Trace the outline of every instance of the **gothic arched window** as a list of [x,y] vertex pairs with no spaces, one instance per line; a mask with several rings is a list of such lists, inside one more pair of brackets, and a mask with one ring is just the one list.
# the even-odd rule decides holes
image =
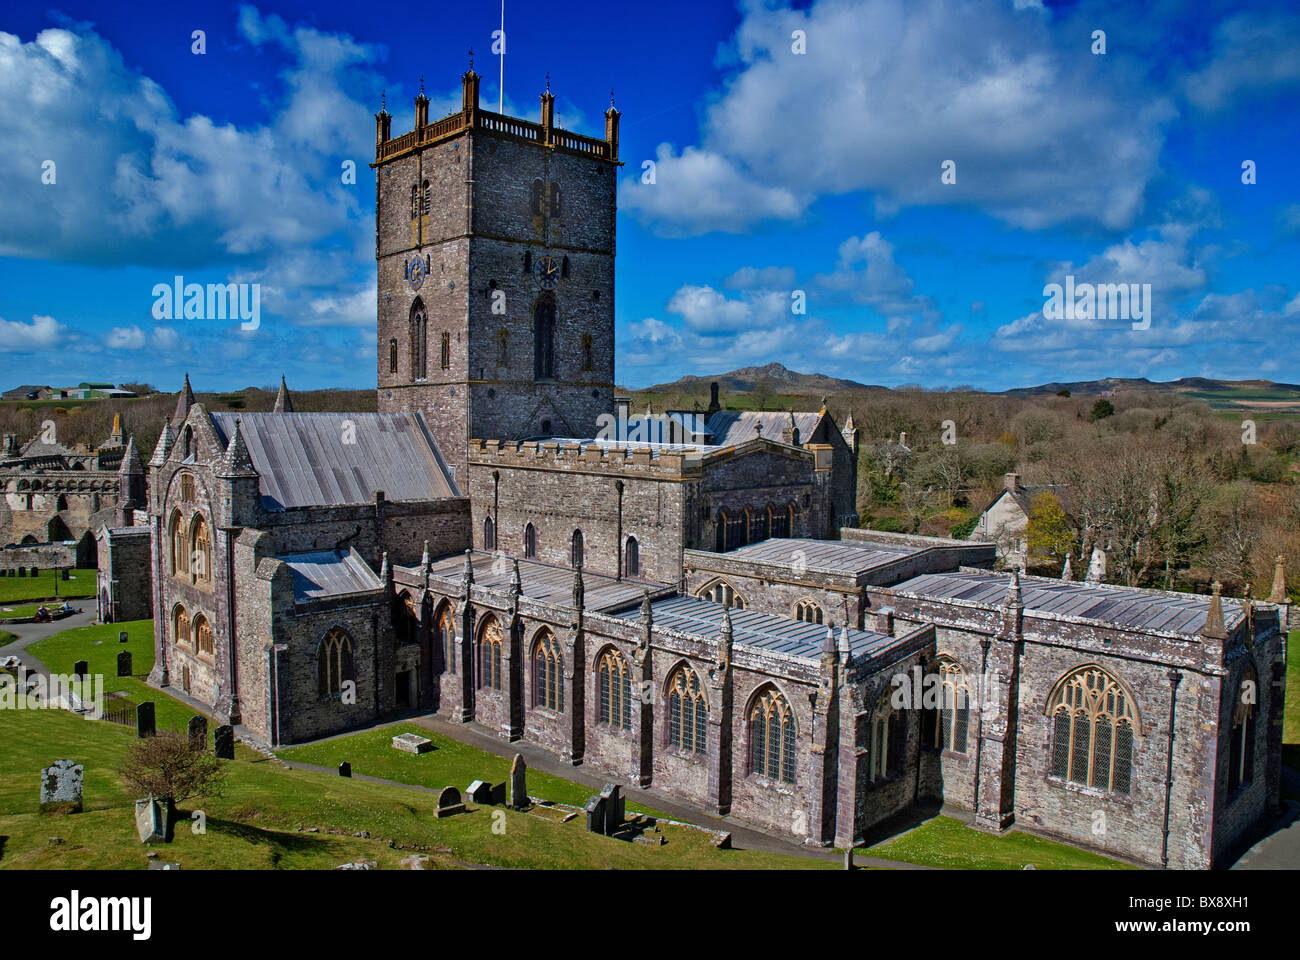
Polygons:
[[561,713],[564,708],[563,675],[563,662],[558,641],[549,630],[544,630],[536,641],[533,654],[533,705]]
[[496,549],[496,534],[495,525],[492,517],[489,516],[484,518],[483,531],[483,544],[484,550],[493,551]]
[[548,215],[552,218],[559,218],[561,215],[561,191],[558,183],[552,182],[549,185]]
[[630,707],[630,675],[626,659],[614,648],[607,648],[598,661],[597,673],[599,690],[599,722],[625,730],[631,730]]
[[564,256],[562,259],[561,268],[561,277],[566,280],[570,275],[570,261],[568,256]]
[[956,662],[942,657],[938,662],[936,671],[940,682],[938,713],[934,731],[933,745],[938,749],[961,753],[966,753],[970,719],[971,692],[962,669]]
[[445,331],[441,334],[440,343],[440,363],[441,369],[450,369],[450,333]]
[[793,713],[786,699],[772,687],[766,687],[753,701],[748,716],[750,743],[750,772],[789,784],[795,782],[795,757],[796,731]]
[[584,538],[581,529],[574,529],[571,539],[571,566],[575,569],[582,566],[584,561]]
[[389,366],[391,375],[398,373],[398,346],[396,338],[390,338],[389,343]]
[[523,545],[524,557],[528,560],[536,557],[536,529],[530,521],[525,527],[523,539]]
[[682,664],[673,674],[668,683],[668,712],[669,744],[691,753],[701,754],[707,751],[707,704],[697,674],[690,668]]
[[445,673],[456,674],[455,637],[454,618],[450,604],[446,604],[442,608],[435,622],[438,633],[436,640],[443,649]]
[[625,545],[625,554],[624,571],[626,576],[635,577],[640,575],[639,552],[639,543],[635,537],[629,537]]
[[178,604],[173,610],[173,642],[176,647],[192,644],[190,618],[184,607]]
[[795,606],[795,618],[802,621],[812,623],[822,624],[824,615],[821,607],[815,601],[805,599],[797,602]]
[[174,576],[183,576],[188,574],[190,570],[190,551],[187,533],[182,515],[179,510],[173,512],[169,526],[169,538],[171,546],[171,571]]
[[900,771],[902,766],[904,733],[903,716],[893,709],[888,694],[882,700],[871,721],[868,760],[868,780],[879,780]]
[[423,194],[421,212],[422,216],[428,216],[431,212],[431,189],[429,180],[423,181]]
[[427,378],[427,317],[424,305],[421,299],[417,297],[411,308],[410,323],[411,377],[415,380],[422,380]]
[[532,270],[532,254],[530,250],[525,252],[522,271],[523,274],[530,274]]
[[747,507],[745,511],[747,522],[747,534],[748,542],[755,543],[768,539],[769,523],[767,509],[752,510]]
[[414,221],[418,218],[419,214],[420,199],[419,192],[419,186],[416,184],[412,184],[410,194],[410,219]]
[[715,580],[708,584],[700,590],[696,596],[740,610],[746,609],[746,603],[743,597],[727,582],[723,580]]
[[479,687],[497,690],[502,690],[502,656],[504,639],[501,627],[494,617],[489,616],[485,622],[480,634],[479,649]]
[[1229,755],[1228,788],[1229,794],[1252,781],[1253,777],[1258,689],[1257,676],[1253,665],[1247,663],[1238,687],[1229,737]]
[[539,298],[534,309],[534,351],[535,379],[551,379],[555,378],[554,342],[556,319],[556,302],[554,296],[548,291]]
[[180,480],[180,495],[182,500],[191,503],[196,502],[197,498],[196,491],[196,482],[193,474],[186,472],[181,475]]
[[333,627],[327,632],[318,649],[318,688],[321,698],[342,693],[344,683],[355,680],[352,642],[348,634],[339,627]]
[[789,538],[791,534],[789,512],[784,508],[769,506],[766,511],[769,519],[769,530],[771,538]]
[[192,578],[194,583],[201,584],[211,584],[211,537],[208,525],[204,517],[200,514],[196,514],[191,524],[191,534]]
[[1049,699],[1046,711],[1052,722],[1051,745],[1051,770],[1053,775],[1072,782],[1117,793],[1129,794],[1131,785],[1133,740],[1138,727],[1137,707],[1123,687],[1099,666],[1083,666],[1064,676]]
[[192,632],[193,641],[197,654],[210,658],[214,656],[214,646],[210,622],[204,616],[200,615],[193,621]]
[[540,179],[535,179],[532,184],[530,209],[533,216],[542,216],[544,213],[543,205],[544,197],[544,182]]

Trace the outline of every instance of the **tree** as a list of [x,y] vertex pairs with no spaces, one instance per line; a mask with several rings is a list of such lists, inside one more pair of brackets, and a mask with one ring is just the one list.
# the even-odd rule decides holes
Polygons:
[[1203,509],[1212,489],[1202,470],[1190,455],[1173,455],[1160,466],[1157,490],[1159,518],[1154,534],[1165,560],[1164,589],[1172,589],[1176,570],[1181,566],[1187,565],[1207,541]]
[[190,742],[188,736],[164,730],[154,736],[137,740],[131,746],[121,772],[129,788],[140,796],[151,795],[173,806],[191,797],[219,796],[224,786],[224,773],[221,762],[204,748]]
[[1091,417],[1093,421],[1099,421],[1111,416],[1115,413],[1115,409],[1112,403],[1108,400],[1100,397],[1093,405],[1091,413]]
[[1261,508],[1251,484],[1244,481],[1238,481],[1223,488],[1215,499],[1212,509],[1212,521],[1217,534],[1217,541],[1209,556],[1217,575],[1228,577],[1242,584],[1249,582],[1252,576],[1252,555],[1263,528],[1263,518]]
[[1030,555],[1044,557],[1059,561],[1069,555],[1074,544],[1075,536],[1067,516],[1058,497],[1049,490],[1036,495],[1031,501],[1026,536]]

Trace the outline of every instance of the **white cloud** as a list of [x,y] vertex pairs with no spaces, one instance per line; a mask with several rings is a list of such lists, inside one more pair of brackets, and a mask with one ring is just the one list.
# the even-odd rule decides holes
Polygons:
[[121,349],[134,350],[142,348],[145,343],[145,335],[138,325],[133,325],[128,327],[113,327],[104,338],[105,345],[111,349]]
[[729,289],[746,290],[762,289],[767,290],[790,290],[796,283],[796,274],[793,267],[766,267],[762,268],[742,267],[724,279],[723,285]]
[[700,333],[736,332],[756,327],[767,327],[790,317],[792,301],[790,293],[782,291],[763,291],[747,293],[739,300],[732,300],[710,286],[685,285],[675,292],[667,306],[669,312],[681,316],[689,328]]
[[34,315],[31,323],[25,323],[0,319],[0,352],[20,353],[48,348],[59,343],[66,328],[51,316]]
[[151,332],[150,337],[151,344],[155,349],[168,352],[176,351],[181,339],[174,328],[162,326],[155,326]]
[[1258,12],[1247,12],[1225,19],[1215,30],[1213,56],[1203,68],[1187,77],[1185,84],[1186,94],[1193,104],[1206,111],[1217,111],[1228,106],[1240,96],[1251,92],[1266,93],[1300,84],[1300,58],[1296,55],[1300,46],[1300,16],[1273,16]]

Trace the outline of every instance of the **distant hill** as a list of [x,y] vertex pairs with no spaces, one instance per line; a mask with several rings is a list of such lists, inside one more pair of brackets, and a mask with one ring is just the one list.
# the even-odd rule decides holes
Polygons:
[[1178,393],[1204,400],[1212,407],[1220,408],[1227,407],[1289,408],[1300,404],[1300,384],[1274,382],[1270,380],[1250,380],[1234,381],[1195,377],[1188,377],[1166,382],[1154,382],[1144,378],[1108,378],[1088,381],[1058,382],[1003,391],[1004,396],[1027,397],[1056,394],[1067,389],[1072,396],[1097,396],[1105,392],[1120,396],[1138,394]]
[[685,376],[674,382],[643,388],[637,393],[689,393],[708,392],[710,382],[717,382],[724,393],[751,393],[762,384],[773,393],[782,395],[819,394],[858,390],[888,390],[883,386],[863,384],[855,381],[831,377],[818,373],[808,374],[791,371],[778,361],[763,366],[742,368],[726,373],[709,376]]

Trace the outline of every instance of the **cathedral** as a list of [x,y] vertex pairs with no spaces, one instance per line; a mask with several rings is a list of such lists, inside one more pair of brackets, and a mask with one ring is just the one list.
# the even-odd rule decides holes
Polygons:
[[471,66],[459,111],[431,122],[424,93],[415,99],[415,128],[394,138],[386,109],[375,117],[378,413],[298,413],[284,384],[271,413],[211,412],[195,400],[187,378],[148,466],[148,489],[131,494],[131,524],[149,529],[156,660],[150,683],[183,691],[247,737],[276,746],[426,713],[541,745],[558,758],[802,842],[846,847],[911,805],[940,802],[992,833],[1016,827],[1152,866],[1212,868],[1279,805],[1286,599],[1281,562],[1269,601],[1233,600],[999,572],[995,545],[859,530],[855,513],[857,432],[826,409],[763,413],[709,409],[633,417],[614,393],[614,271],[619,112],[610,104],[602,140],[557,129],[548,88],[537,123],[484,110]]

